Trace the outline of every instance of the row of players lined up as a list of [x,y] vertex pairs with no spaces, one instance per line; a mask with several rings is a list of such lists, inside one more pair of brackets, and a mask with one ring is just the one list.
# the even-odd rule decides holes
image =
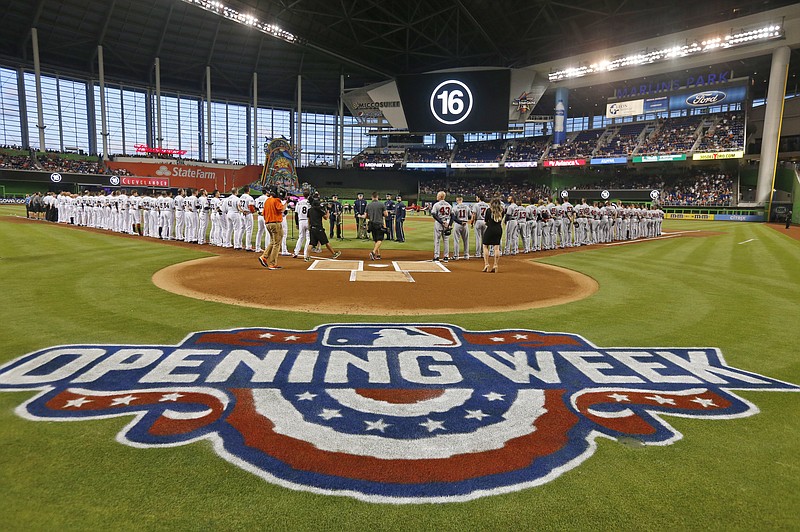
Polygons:
[[[502,250],[502,255],[513,255],[538,251],[644,238],[653,238],[661,235],[664,212],[656,206],[649,207],[632,204],[626,205],[609,202],[588,204],[585,199],[575,206],[566,200],[562,202],[552,198],[532,198],[529,205],[517,204],[514,196],[508,196],[504,208],[505,241]],[[486,217],[489,206],[482,195],[476,196],[476,203],[464,204],[462,196],[457,196],[455,205],[448,203],[444,192],[440,190],[431,211],[434,220],[434,260],[450,258],[450,234],[453,238],[453,259],[469,259],[470,227],[474,230],[476,257],[481,257],[484,234],[486,230]],[[442,241],[444,254],[440,255]]]
[[[54,222],[71,224],[166,240],[172,240],[259,252],[269,245],[270,237],[266,229],[262,212],[267,196],[262,195],[255,199],[249,194],[250,186],[243,186],[240,192],[235,187],[225,198],[215,189],[210,195],[205,189],[190,190],[188,194],[182,189],[175,195],[169,191],[140,193],[133,189],[128,196],[124,188],[110,193],[85,191],[83,195],[63,192],[59,194],[49,193],[43,198],[47,219]],[[287,247],[287,207],[284,211],[282,224],[284,229],[281,247],[281,255],[289,255]],[[254,220],[257,224],[256,240],[253,248]],[[283,206],[287,206],[287,199],[282,199]]]

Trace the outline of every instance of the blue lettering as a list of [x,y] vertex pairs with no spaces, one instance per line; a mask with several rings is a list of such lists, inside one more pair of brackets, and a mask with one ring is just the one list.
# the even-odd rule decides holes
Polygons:
[[647,86],[645,85],[641,85],[639,88],[639,94],[642,95],[647,93]]
[[709,74],[707,81],[707,84],[711,84],[716,83],[716,78],[717,78],[716,74]]
[[705,78],[701,75],[697,77],[696,84],[698,86],[704,85],[705,84],[704,79]]
[[719,80],[720,83],[729,81],[728,80],[728,75],[732,72],[730,71],[727,71],[720,73]]
[[695,84],[695,78],[693,77],[688,77],[686,81],[686,85],[687,87],[694,86]]

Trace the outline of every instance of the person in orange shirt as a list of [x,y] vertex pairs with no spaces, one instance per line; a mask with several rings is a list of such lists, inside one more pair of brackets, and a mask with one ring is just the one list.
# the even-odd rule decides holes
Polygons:
[[277,259],[280,249],[283,236],[283,230],[282,226],[283,212],[285,208],[282,202],[282,196],[276,188],[270,188],[267,193],[269,197],[266,201],[263,208],[263,214],[267,231],[270,236],[270,242],[263,253],[258,259],[262,266],[271,270],[277,270],[283,268],[277,265]]

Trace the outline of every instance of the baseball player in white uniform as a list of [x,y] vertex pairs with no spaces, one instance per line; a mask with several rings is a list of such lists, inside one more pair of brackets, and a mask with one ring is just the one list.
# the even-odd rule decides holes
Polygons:
[[257,229],[255,243],[255,253],[262,253],[268,244],[270,238],[266,228],[266,224],[263,215],[263,209],[268,196],[267,194],[263,193],[255,199],[254,206],[256,211],[257,221]]
[[180,189],[174,199],[175,220],[174,235],[176,240],[184,240],[185,234],[185,202],[186,198],[184,189]]
[[233,247],[235,250],[241,248],[241,241],[237,243],[234,238],[237,227],[242,220],[241,216],[238,209],[238,200],[237,189],[233,187],[229,196],[224,200],[226,207],[226,217],[227,223],[223,237],[223,247]]
[[209,238],[212,245],[217,246],[222,246],[223,222],[224,216],[222,213],[222,201],[219,191],[215,189],[209,201],[211,212],[211,229]]
[[185,225],[184,242],[197,242],[197,227],[198,223],[197,212],[197,198],[196,191],[192,190],[191,194],[185,198]]
[[198,228],[197,235],[197,243],[201,245],[205,244],[209,218],[210,204],[207,191],[204,189],[200,189],[200,194],[197,199]]
[[297,216],[298,224],[298,236],[292,257],[297,258],[301,251],[305,249],[305,244],[309,242],[309,230],[308,213],[310,206],[310,204],[307,198],[310,192],[303,190],[303,196],[296,204],[294,209]]
[[253,212],[255,211],[254,198],[249,194],[250,188],[246,184],[242,189],[242,193],[239,197],[238,206],[238,211],[241,217],[238,225],[235,229],[234,242],[234,248],[242,248],[242,238],[244,235],[244,247],[246,251],[252,251]]
[[287,244],[288,232],[288,225],[287,218],[288,212],[287,208],[288,200],[286,199],[281,200],[284,207],[282,219],[282,227],[283,233],[281,245],[281,250],[280,255],[284,256],[289,255]]

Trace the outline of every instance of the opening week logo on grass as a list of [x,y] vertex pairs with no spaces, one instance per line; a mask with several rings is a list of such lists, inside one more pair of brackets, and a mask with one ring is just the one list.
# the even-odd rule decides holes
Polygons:
[[598,436],[654,446],[671,444],[682,437],[664,416],[728,419],[756,414],[759,409],[730,390],[799,391],[800,387],[728,366],[717,348],[599,348],[578,335],[518,330],[475,332],[444,324],[333,324],[306,331],[257,328],[193,333],[177,346],[70,345],[53,347],[23,356],[0,368],[0,391],[41,390],[37,396],[18,407],[17,413],[26,419],[73,421],[121,416],[133,418],[117,436],[119,442],[139,448],[174,446],[209,438],[221,457],[277,485],[318,493],[349,496],[372,502],[402,503],[462,501],[541,485],[576,467],[593,454]]

